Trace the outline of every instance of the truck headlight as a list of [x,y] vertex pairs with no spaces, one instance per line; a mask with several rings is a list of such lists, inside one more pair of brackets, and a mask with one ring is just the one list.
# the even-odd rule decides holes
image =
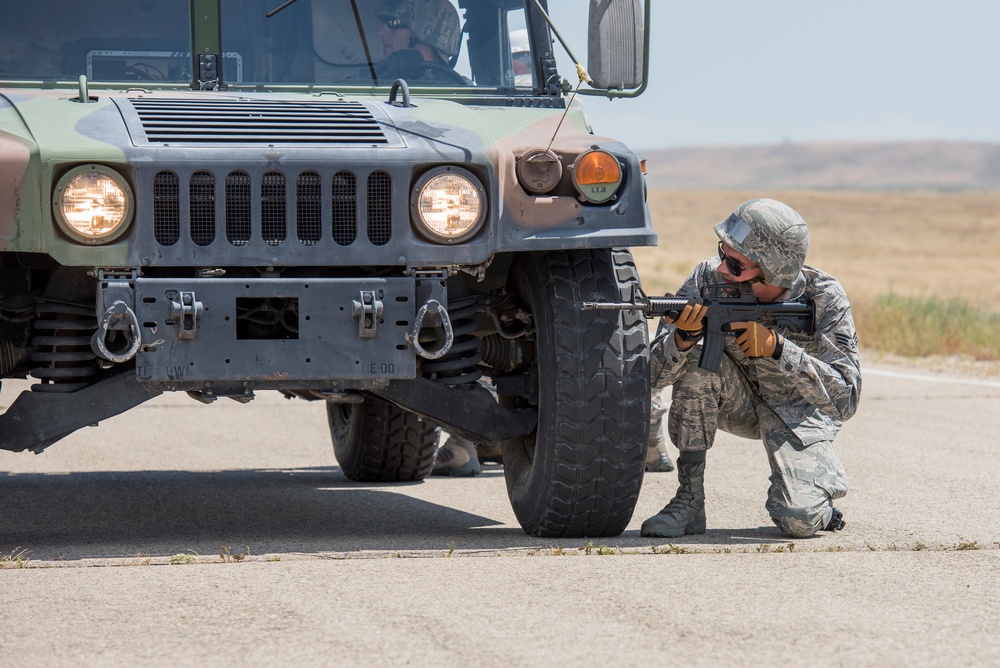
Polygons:
[[53,208],[59,225],[74,239],[88,244],[103,244],[118,238],[127,228],[132,218],[134,204],[132,192],[124,178],[114,170],[101,165],[87,165],[74,168],[68,172],[58,181],[53,196]]
[[622,181],[622,174],[621,167],[617,159],[608,152],[594,149],[580,154],[574,164],[572,170],[572,179],[575,187],[585,200],[594,203],[603,203],[613,198]]
[[526,191],[533,195],[543,195],[553,190],[558,184],[562,175],[562,165],[556,154],[549,150],[534,149],[516,157],[516,172],[518,180]]
[[451,243],[471,237],[479,228],[485,218],[487,202],[485,189],[474,175],[467,170],[456,166],[446,166],[433,169],[424,174],[415,185],[411,202],[413,218],[422,233],[433,241]]

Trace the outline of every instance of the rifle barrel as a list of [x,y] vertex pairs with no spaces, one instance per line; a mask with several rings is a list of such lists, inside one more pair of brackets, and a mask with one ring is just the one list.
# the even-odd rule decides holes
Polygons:
[[604,302],[582,302],[581,310],[636,310],[644,308],[643,304]]

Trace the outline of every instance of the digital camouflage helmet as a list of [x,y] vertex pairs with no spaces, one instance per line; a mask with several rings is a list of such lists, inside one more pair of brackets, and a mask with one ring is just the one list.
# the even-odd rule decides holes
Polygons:
[[809,231],[805,220],[791,207],[772,199],[754,199],[739,205],[727,219],[716,225],[715,231],[722,242],[746,256],[760,267],[765,278],[772,285],[787,288],[799,277],[809,249]]
[[459,50],[461,34],[461,28],[457,12],[451,3],[446,0],[387,0],[377,13],[379,19],[385,22],[395,20],[410,28],[417,40],[429,44],[448,57],[456,56]]

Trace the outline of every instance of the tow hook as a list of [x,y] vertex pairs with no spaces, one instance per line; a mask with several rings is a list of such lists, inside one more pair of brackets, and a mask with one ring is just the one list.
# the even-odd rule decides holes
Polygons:
[[178,328],[178,335],[180,340],[192,340],[196,338],[198,320],[203,316],[205,309],[203,303],[198,301],[193,291],[177,291],[171,290],[166,293],[170,301],[170,316],[175,322]]
[[[448,353],[454,343],[454,334],[452,326],[447,310],[435,299],[430,299],[418,310],[415,320],[413,331],[406,335],[407,340],[413,345],[416,352],[420,357],[430,360],[438,359]],[[444,340],[441,346],[433,351],[428,351],[420,344],[419,339],[420,332],[425,327],[442,327],[444,334]],[[429,324],[425,326],[425,320],[429,319]]]
[[[91,349],[100,357],[114,363],[124,363],[136,356],[141,344],[141,337],[137,318],[133,310],[121,300],[117,300],[102,314],[97,330],[91,338]],[[109,330],[116,332],[122,332],[128,344],[125,350],[117,353],[110,350],[107,345]]]
[[374,338],[376,334],[377,323],[384,310],[384,303],[378,299],[374,291],[362,290],[359,296],[359,300],[352,300],[352,316],[359,321],[359,338]]

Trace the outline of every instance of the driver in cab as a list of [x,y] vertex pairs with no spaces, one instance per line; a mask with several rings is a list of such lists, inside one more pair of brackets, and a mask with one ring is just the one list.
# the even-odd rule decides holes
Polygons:
[[408,79],[421,79],[434,72],[428,68],[452,70],[450,59],[459,53],[461,29],[457,11],[448,0],[387,0],[377,12],[377,17],[384,23],[378,33],[383,45],[384,66],[393,76]]

